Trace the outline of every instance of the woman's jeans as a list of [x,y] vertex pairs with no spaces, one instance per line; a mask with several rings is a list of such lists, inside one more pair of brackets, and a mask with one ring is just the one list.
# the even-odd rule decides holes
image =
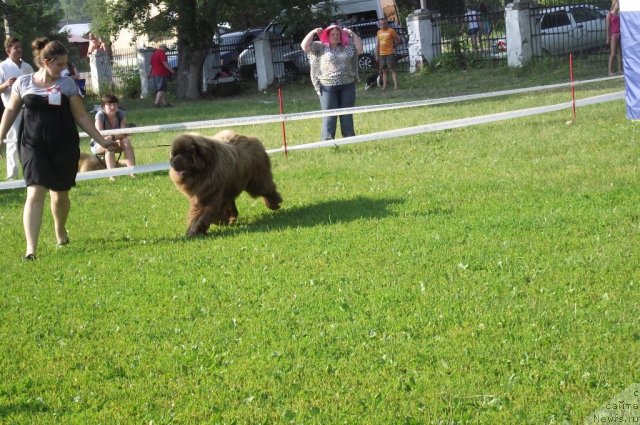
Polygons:
[[[349,84],[334,86],[325,86],[321,85],[320,90],[320,102],[322,110],[326,110],[351,107],[355,107],[356,87],[355,82]],[[323,117],[321,135],[322,140],[329,140],[335,138],[337,120],[337,116]],[[355,133],[352,114],[340,115],[340,126],[342,137],[346,137],[355,136]]]

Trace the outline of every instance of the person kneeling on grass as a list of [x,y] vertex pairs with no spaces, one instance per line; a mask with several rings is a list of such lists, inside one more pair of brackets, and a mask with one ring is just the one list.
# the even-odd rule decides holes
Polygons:
[[[115,95],[109,94],[104,94],[101,99],[101,109],[96,113],[95,120],[95,126],[99,131],[115,129],[126,128],[126,120],[124,111],[118,109],[118,99]],[[116,168],[115,152],[124,152],[127,166],[131,167],[135,166],[135,155],[130,140],[126,134],[118,134],[105,136],[105,140],[115,141],[118,147],[114,150],[106,150],[92,139],[91,144],[91,151],[95,154],[104,154],[105,159],[105,163],[108,169]],[[115,180],[115,176],[111,176],[110,180]],[[133,178],[137,177],[133,174],[129,175]]]

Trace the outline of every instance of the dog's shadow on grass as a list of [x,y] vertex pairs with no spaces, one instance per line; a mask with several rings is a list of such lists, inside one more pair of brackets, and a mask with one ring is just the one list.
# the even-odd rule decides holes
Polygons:
[[308,205],[287,207],[286,205],[280,210],[270,213],[266,213],[250,223],[242,225],[242,216],[240,216],[240,222],[243,232],[250,231],[265,231],[275,228],[287,228],[310,227],[348,222],[363,219],[367,220],[384,218],[395,214],[392,207],[403,202],[400,198],[388,199],[358,197],[353,199],[343,200],[332,200]]
[[374,220],[396,215],[392,207],[402,203],[402,199],[397,198],[391,199],[385,199],[361,197],[350,199],[334,200],[299,206],[284,206],[279,211],[267,211],[258,217],[250,220],[245,216],[244,221],[241,209],[238,224],[229,226],[220,226],[212,225],[207,234],[204,238],[220,238],[231,237],[237,234],[257,233],[294,228],[322,226],[350,222],[358,220]]
[[[393,210],[394,206],[401,204],[405,201],[399,198],[387,199],[359,197],[353,199],[333,200],[300,206],[287,206],[286,204],[278,211],[266,211],[255,218],[251,218],[247,215],[243,216],[241,208],[237,225],[223,226],[212,225],[206,235],[195,237],[193,240],[212,239],[231,237],[240,234],[266,232],[291,228],[310,227],[349,222],[357,220],[374,220],[396,215]],[[191,240],[183,234],[146,239],[147,243],[151,241],[155,243],[170,243],[183,242]],[[106,240],[100,239],[101,246],[136,243],[136,238],[122,237]]]
[[32,415],[49,411],[48,407],[43,401],[35,400],[24,402],[21,403],[5,405],[0,403],[0,421],[1,423],[3,418],[19,414]]

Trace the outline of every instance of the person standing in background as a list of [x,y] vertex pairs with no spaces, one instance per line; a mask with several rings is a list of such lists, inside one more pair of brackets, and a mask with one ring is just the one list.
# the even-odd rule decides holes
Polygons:
[[488,6],[482,1],[479,6],[480,22],[479,26],[480,40],[480,45],[481,49],[489,49],[490,45],[489,41],[490,35],[492,31],[491,19],[490,18]]
[[[301,49],[309,55],[311,81],[319,97],[322,110],[346,108],[355,106],[356,92],[356,82],[358,78],[358,56],[363,53],[362,39],[350,29],[343,29],[336,24],[331,24],[326,29],[316,28],[308,33],[301,43]],[[323,117],[321,135],[322,140],[330,140],[335,138],[337,122],[337,116]],[[355,136],[355,133],[352,114],[339,115],[341,133],[343,137]],[[318,36],[320,41],[314,42],[314,36]]]
[[[26,74],[30,74],[34,72],[33,68],[27,63],[22,60],[23,52],[20,40],[16,38],[7,38],[4,44],[7,55],[7,59],[0,63],[0,94],[4,105],[8,105],[11,95],[11,87],[19,76]],[[23,114],[19,113],[8,132],[4,143],[6,143],[6,161],[7,171],[6,180],[12,180],[17,179],[19,174],[18,163],[18,134]]]
[[398,90],[397,79],[397,72],[396,65],[395,48],[401,41],[398,35],[394,29],[389,27],[387,18],[380,18],[379,23],[380,28],[377,32],[376,37],[376,47],[375,52],[377,61],[379,66],[379,70],[382,74],[382,90],[386,90],[388,71],[391,71],[392,78],[394,86],[394,90]]
[[91,54],[95,54],[95,52],[100,51],[105,51],[105,47],[102,41],[92,33],[89,33],[89,46],[87,52],[87,56],[90,56]]
[[165,95],[169,78],[175,73],[168,63],[166,52],[168,49],[165,44],[160,44],[158,49],[153,52],[150,62],[150,71],[149,75],[152,79],[154,88],[156,89],[156,93],[154,105],[156,107],[161,107],[163,106],[168,107],[172,105],[167,102],[165,98]]
[[615,75],[613,65],[617,55],[618,69],[618,74],[623,74],[622,55],[620,37],[620,15],[619,0],[613,0],[610,10],[606,17],[606,44],[610,46],[610,54],[608,62],[608,68],[609,76]]
[[471,41],[472,47],[474,51],[478,50],[478,37],[479,29],[478,12],[469,5],[465,14],[465,18],[467,22],[468,27],[468,31],[467,31]]

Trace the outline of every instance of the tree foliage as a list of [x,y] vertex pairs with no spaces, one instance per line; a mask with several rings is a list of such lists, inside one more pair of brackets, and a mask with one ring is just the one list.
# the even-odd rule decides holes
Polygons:
[[466,6],[464,0],[427,0],[426,4],[428,9],[433,10],[440,12],[443,16],[458,15],[464,14]]
[[[482,1],[464,0],[427,0],[426,5],[428,9],[440,12],[443,16],[461,15],[465,13],[467,5],[476,9],[481,2]],[[504,7],[511,0],[484,0],[484,2],[490,11],[502,10]],[[401,2],[408,1],[406,0],[396,0]]]
[[[59,23],[63,17],[63,13],[59,6],[58,0],[6,0],[3,5],[4,17],[8,23],[10,31],[12,37],[16,37],[21,40],[25,51],[24,57],[26,61],[32,62],[29,52],[31,43],[35,38],[43,36],[51,36],[55,34]],[[4,49],[0,49],[3,53],[3,57],[6,56]],[[4,23],[2,23],[3,30],[5,32]]]
[[266,24],[283,10],[298,7],[308,8],[318,0],[257,0],[235,1],[197,0],[115,0],[108,2],[104,0],[88,0],[94,19],[92,27],[98,34],[115,36],[121,28],[129,28],[137,34],[145,34],[151,37],[166,38],[175,36],[177,40],[179,59],[177,82],[177,97],[182,98],[196,98],[201,94],[202,67],[220,23],[227,22],[237,29],[243,29]]
[[87,0],[60,0],[60,6],[63,12],[63,20],[65,23],[86,22],[90,21],[90,15],[89,11],[87,7]]

